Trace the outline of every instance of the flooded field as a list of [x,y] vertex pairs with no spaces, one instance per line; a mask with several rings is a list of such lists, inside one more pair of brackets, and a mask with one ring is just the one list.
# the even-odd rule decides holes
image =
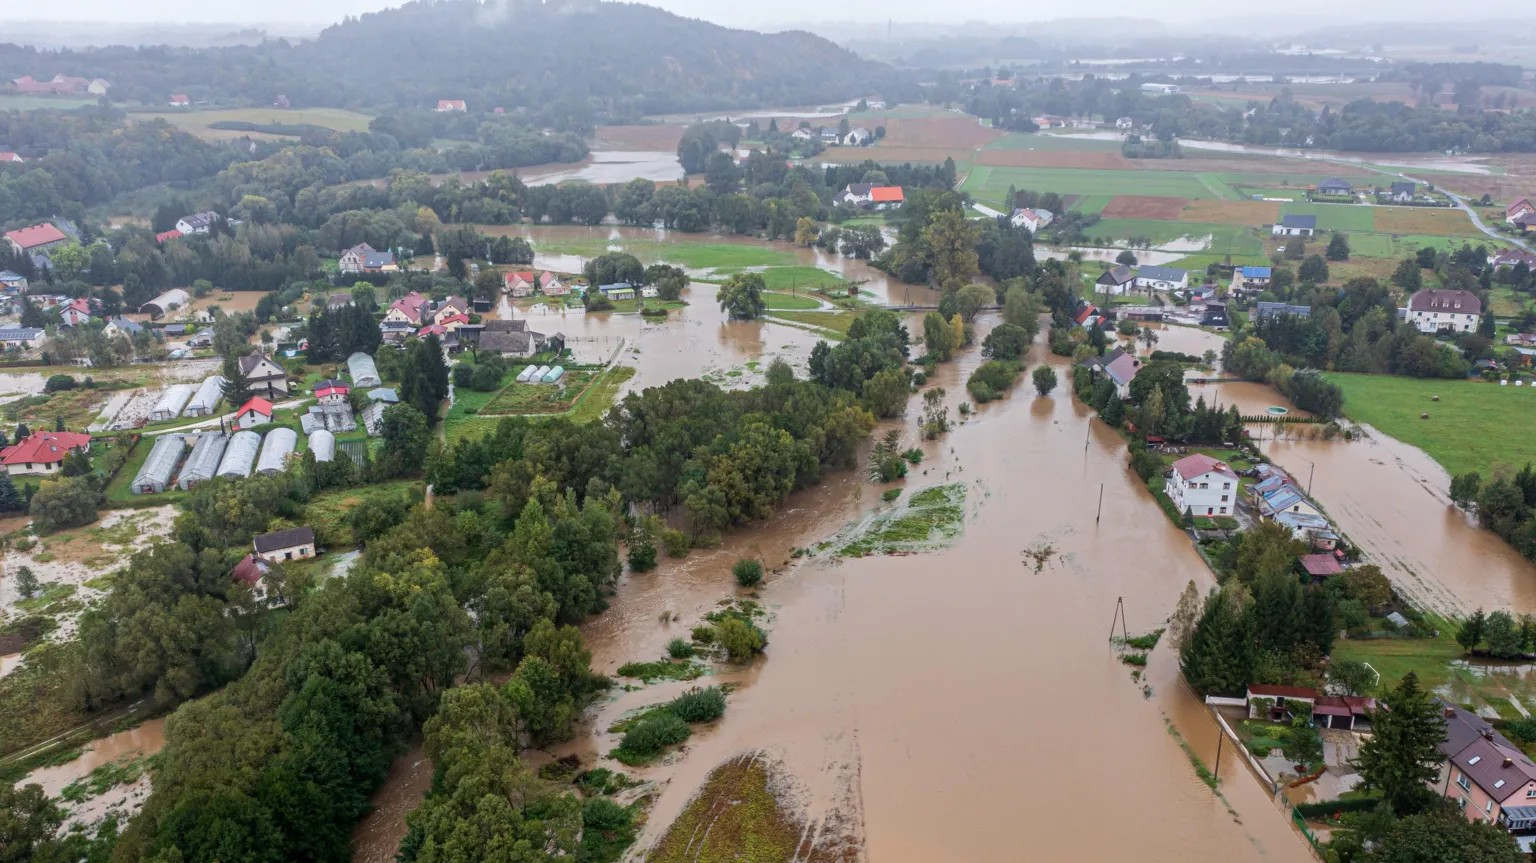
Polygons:
[[[153,755],[163,749],[165,717],[147,721],[131,729],[112,734],[92,742],[79,757],[65,764],[42,768],[29,775],[18,784],[39,784],[50,797],[57,798],[70,785],[87,779],[94,770],[116,764],[121,765]],[[75,802],[63,802],[68,825],[90,825],[110,814],[130,815],[138,809],[149,796],[152,776],[146,771],[135,780],[112,786],[100,793]]]

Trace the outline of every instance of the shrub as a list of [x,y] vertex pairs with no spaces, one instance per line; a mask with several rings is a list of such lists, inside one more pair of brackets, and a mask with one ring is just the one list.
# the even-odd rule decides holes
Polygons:
[[71,376],[66,374],[56,374],[49,377],[45,383],[45,392],[49,393],[74,389],[77,384],[76,380]]
[[656,566],[657,552],[653,542],[647,535],[631,539],[628,550],[628,562],[631,569],[636,572],[647,572]]
[[912,373],[912,382],[914,386],[920,387],[926,384],[927,380],[926,374],[923,371],[919,370]]
[[690,548],[689,540],[681,531],[669,528],[661,531],[661,538],[663,547],[669,557],[676,558],[683,558],[688,555]]
[[622,752],[643,759],[652,757],[668,746],[684,742],[691,733],[686,721],[669,711],[659,711],[648,716],[636,723],[624,736],[619,747]]
[[716,626],[714,636],[725,650],[732,661],[745,662],[764,649],[767,642],[766,635],[758,627],[737,618],[726,618]]
[[671,658],[680,660],[691,658],[694,654],[694,649],[692,645],[680,638],[675,638],[670,641],[667,646],[667,653]]
[[704,688],[691,688],[668,704],[668,710],[678,717],[689,723],[711,722],[722,716],[726,708],[726,698],[724,692],[717,685]]
[[732,572],[738,584],[744,587],[752,587],[758,585],[763,579],[764,571],[761,562],[750,558],[744,558],[737,561],[732,568]]
[[1021,371],[1021,367],[1017,363],[999,360],[991,360],[982,364],[972,373],[967,382],[967,389],[979,404],[997,398],[1011,387]]
[[902,490],[898,488],[894,488],[886,490],[882,494],[882,501],[887,502],[893,501],[900,497]]
[[918,448],[914,447],[903,453],[903,458],[910,464],[915,465],[920,463],[923,458],[923,452]]

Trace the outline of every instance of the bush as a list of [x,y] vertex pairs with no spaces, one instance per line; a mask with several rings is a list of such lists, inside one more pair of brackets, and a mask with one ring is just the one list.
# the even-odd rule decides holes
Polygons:
[[714,636],[721,646],[725,648],[730,659],[736,662],[745,662],[764,649],[767,642],[766,635],[756,626],[736,618],[727,618],[719,623],[715,628]]
[[900,497],[902,490],[898,488],[892,488],[883,492],[881,497],[883,502],[890,502],[895,500]]
[[920,387],[926,384],[927,380],[927,376],[923,371],[919,370],[920,371],[914,371],[911,378],[914,386]]
[[645,572],[655,568],[657,557],[657,553],[654,543],[648,536],[633,538],[629,544],[627,559],[631,570],[635,572]]
[[684,742],[691,734],[687,722],[670,711],[659,711],[648,716],[636,723],[624,736],[619,747],[622,752],[644,759],[660,753],[665,747]]
[[676,558],[683,558],[688,555],[690,548],[688,538],[680,531],[671,528],[662,530],[661,537],[663,547],[669,557]]
[[703,625],[692,628],[691,632],[691,637],[693,641],[702,644],[709,645],[715,643],[715,631],[713,626],[706,625]]
[[918,448],[914,447],[903,453],[903,458],[910,464],[915,465],[920,463],[923,459],[923,452]]
[[36,531],[41,534],[47,534],[62,529],[88,524],[96,520],[98,496],[90,481],[84,478],[77,477],[60,479],[44,482],[33,495],[29,509]]
[[1021,371],[1021,367],[1017,363],[999,360],[990,360],[978,367],[970,376],[967,382],[967,389],[978,403],[985,403],[997,398],[1011,387]]
[[74,389],[77,384],[76,380],[71,376],[66,374],[56,374],[49,377],[45,383],[45,392],[49,393]]
[[671,658],[680,660],[690,658],[694,655],[695,651],[692,645],[680,638],[675,638],[670,641],[667,646],[667,653]]
[[750,558],[744,558],[737,561],[732,568],[732,572],[738,584],[744,587],[752,587],[758,585],[763,579],[764,571],[761,562]]
[[724,692],[717,685],[704,688],[691,688],[670,703],[667,710],[688,723],[712,722],[722,716],[726,708],[726,698]]

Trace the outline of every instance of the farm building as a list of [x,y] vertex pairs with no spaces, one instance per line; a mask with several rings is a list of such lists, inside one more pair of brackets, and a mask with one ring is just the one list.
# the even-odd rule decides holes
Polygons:
[[194,393],[194,388],[189,384],[176,384],[167,388],[159,400],[152,409],[148,417],[150,421],[161,421],[173,419],[181,415],[182,411],[187,405]]
[[189,417],[201,417],[211,415],[222,400],[225,378],[219,375],[213,375],[204,380],[199,386],[192,398],[187,404],[183,413]]
[[163,492],[170,483],[173,474],[185,451],[185,438],[180,435],[165,435],[158,438],[144,464],[132,482],[131,489],[134,494],[150,494]]
[[552,383],[557,382],[565,375],[565,370],[560,366],[554,366],[547,371],[541,378],[541,382],[546,383]]
[[273,430],[266,435],[256,467],[257,472],[267,475],[272,475],[285,471],[287,464],[287,459],[297,448],[297,433],[289,428],[281,427]]
[[231,437],[219,465],[217,477],[242,478],[250,475],[261,444],[261,435],[250,431],[239,431]]
[[341,404],[323,404],[311,406],[306,413],[300,416],[302,430],[306,435],[320,429],[344,433],[356,430],[356,422],[350,404]]
[[324,429],[318,429],[309,435],[308,440],[309,449],[317,462],[329,462],[333,460],[336,448],[336,440],[334,434]]
[[357,352],[349,356],[347,362],[349,372],[354,386],[360,387],[367,386],[379,386],[382,382],[379,376],[373,357],[363,352]]
[[183,308],[192,300],[190,296],[185,290],[174,288],[164,292],[150,301],[139,307],[139,312],[151,315],[152,318],[158,318],[174,308]]
[[191,454],[184,465],[177,483],[179,488],[185,490],[194,487],[197,483],[211,479],[216,475],[226,448],[229,438],[221,433],[207,433],[197,437]]

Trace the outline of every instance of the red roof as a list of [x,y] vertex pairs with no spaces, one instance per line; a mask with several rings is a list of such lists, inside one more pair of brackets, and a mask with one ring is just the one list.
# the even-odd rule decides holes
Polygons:
[[250,585],[256,585],[267,570],[267,563],[254,557],[254,554],[246,554],[231,571],[232,578]]
[[1085,304],[1078,312],[1074,319],[1077,324],[1084,324],[1087,319],[1097,313],[1097,309],[1092,304]]
[[185,235],[179,230],[174,228],[167,231],[155,235],[156,243],[162,244],[173,239],[181,238]]
[[321,398],[332,395],[349,395],[349,388],[341,384],[332,384],[327,386],[319,388],[315,392],[316,398]]
[[12,231],[5,234],[5,238],[17,244],[23,249],[30,249],[35,247],[67,240],[66,235],[55,226],[47,223],[37,225]]
[[1319,693],[1314,689],[1302,687],[1255,684],[1250,684],[1247,688],[1248,697],[1266,697],[1310,700],[1315,701]]
[[169,101],[173,104],[189,104],[191,99],[185,94],[171,94]]
[[902,188],[898,186],[877,186],[871,188],[870,192],[872,202],[879,203],[904,202],[904,192]]
[[506,273],[504,280],[506,284],[511,285],[516,279],[532,285],[537,277],[535,271],[515,271]]
[[468,316],[462,313],[456,313],[443,318],[437,325],[445,326],[451,323],[467,324],[471,322]]
[[91,441],[91,435],[71,432],[44,432],[35,433],[15,444],[0,450],[0,464],[29,464],[36,463],[49,464],[62,462],[70,450],[87,448]]
[[465,104],[464,100],[453,100],[441,99],[438,103],[438,109],[441,110],[449,108],[457,109],[461,110],[465,108]]
[[1197,453],[1178,460],[1172,466],[1174,471],[1187,481],[1205,474],[1213,472],[1236,479],[1236,475],[1223,463],[1207,455]]
[[445,335],[447,331],[444,327],[438,324],[431,324],[420,328],[417,332],[417,335],[423,337],[430,335]]
[[19,163],[25,161],[17,153],[9,151],[0,151],[0,163]]
[[269,401],[264,398],[257,396],[250,399],[237,411],[236,416],[237,419],[249,412],[255,412],[267,417],[271,417],[273,413],[273,406]]
[[1507,207],[1506,212],[1507,217],[1521,211],[1533,209],[1533,206],[1529,200],[1525,198],[1521,198]]
[[1310,554],[1301,556],[1300,561],[1303,568],[1309,575],[1321,577],[1339,574],[1344,570],[1337,560],[1332,554],[1323,553],[1321,554]]

